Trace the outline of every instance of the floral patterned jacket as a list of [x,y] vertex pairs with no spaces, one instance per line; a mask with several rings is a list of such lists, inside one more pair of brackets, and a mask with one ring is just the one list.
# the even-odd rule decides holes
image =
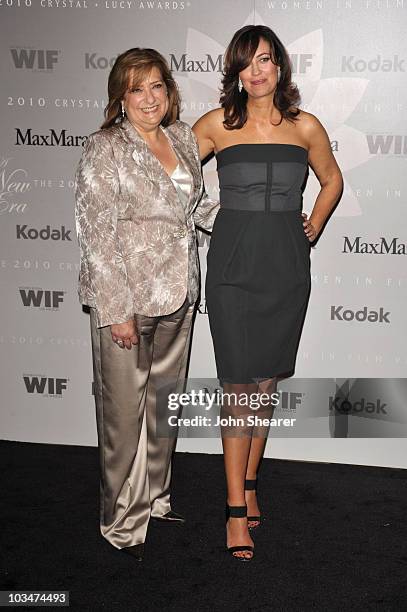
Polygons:
[[98,323],[100,327],[129,320],[135,313],[150,316],[160,316],[175,312],[187,298],[190,304],[198,298],[200,278],[195,225],[210,231],[220,204],[208,197],[204,191],[198,147],[195,137],[187,123],[178,121],[163,130],[169,139],[177,155],[192,177],[192,185],[187,206],[182,205],[176,189],[160,162],[150,151],[144,140],[126,118],[121,124],[96,132],[88,137],[76,174],[76,224],[81,256],[79,296],[82,303],[96,309]]

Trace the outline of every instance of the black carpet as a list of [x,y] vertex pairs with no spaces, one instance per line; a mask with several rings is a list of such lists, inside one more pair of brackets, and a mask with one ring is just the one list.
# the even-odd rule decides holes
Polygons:
[[70,610],[177,611],[258,611],[407,610],[407,472],[403,470],[328,464],[304,463],[265,459],[261,468],[259,498],[267,520],[255,533],[255,559],[250,563],[237,562],[224,552],[224,482],[222,456],[178,453],[174,460],[173,508],[188,517],[186,526],[150,524],[144,560],[141,564],[110,547],[98,533],[98,460],[96,448],[0,442],[1,472],[1,590],[70,590]]

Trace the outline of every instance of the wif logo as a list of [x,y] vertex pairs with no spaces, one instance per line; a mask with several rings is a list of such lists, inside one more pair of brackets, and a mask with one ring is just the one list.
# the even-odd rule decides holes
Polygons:
[[303,393],[301,392],[295,392],[283,391],[279,393],[280,397],[277,407],[283,410],[287,410],[294,411],[302,405]]
[[41,309],[42,310],[59,310],[60,304],[63,303],[65,291],[53,291],[40,289],[26,288],[20,288],[19,291],[23,306],[28,308],[32,307]]
[[381,134],[368,134],[366,136],[368,147],[370,154],[376,154],[387,155],[391,154],[402,155],[407,155],[407,135]]
[[35,394],[39,394],[45,397],[51,397],[62,398],[63,391],[67,389],[68,378],[53,378],[44,376],[24,375],[23,378],[27,393],[31,395]]
[[289,55],[292,67],[292,72],[296,75],[300,74],[303,75],[310,71],[312,67],[313,61],[313,54],[309,53],[291,53]]
[[55,65],[59,60],[60,50],[50,50],[19,48],[19,47],[10,49],[13,62],[16,69],[27,69],[37,71],[52,71]]

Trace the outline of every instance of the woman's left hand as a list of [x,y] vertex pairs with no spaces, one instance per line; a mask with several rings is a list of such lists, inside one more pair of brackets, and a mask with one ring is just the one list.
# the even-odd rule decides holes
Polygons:
[[302,216],[304,220],[303,225],[305,234],[310,242],[316,241],[315,240],[317,236],[317,231],[309,219],[308,221],[308,217],[306,213],[302,213]]

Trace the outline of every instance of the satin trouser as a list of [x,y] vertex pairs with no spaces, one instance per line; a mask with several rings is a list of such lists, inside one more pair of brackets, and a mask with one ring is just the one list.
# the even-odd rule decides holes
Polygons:
[[172,314],[158,317],[135,315],[140,342],[129,350],[120,347],[112,341],[110,327],[97,328],[94,309],[91,308],[91,328],[97,423],[100,461],[100,527],[102,535],[116,548],[123,548],[144,542],[150,516],[162,516],[171,509],[170,499],[171,460],[177,436],[157,437],[156,432],[157,417],[162,419],[168,416],[162,413],[167,407],[160,404],[161,414],[156,415],[156,388],[171,379],[171,388],[167,392],[183,392],[179,387],[185,379],[194,307],[185,301],[182,307]]

